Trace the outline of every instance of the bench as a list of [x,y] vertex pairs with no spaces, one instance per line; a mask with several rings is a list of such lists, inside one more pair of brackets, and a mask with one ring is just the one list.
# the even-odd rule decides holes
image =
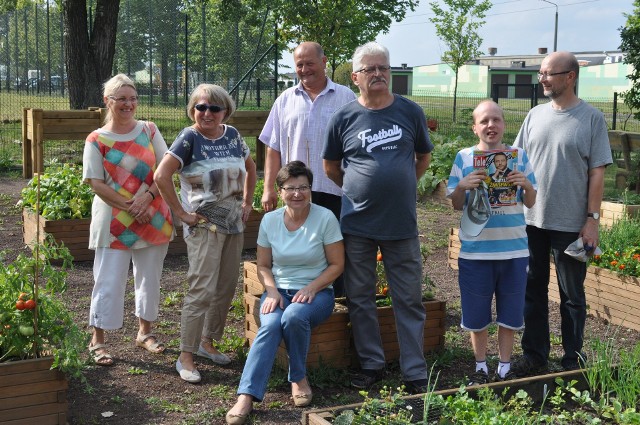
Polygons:
[[616,152],[621,154],[621,158],[615,161],[620,170],[616,173],[616,187],[620,189],[628,188],[627,180],[634,174],[636,185],[635,190],[640,192],[640,161],[636,160],[635,164],[631,153],[640,153],[640,133],[635,133],[612,130],[608,132],[610,145],[612,152]]
[[226,122],[230,125],[236,128],[242,137],[256,137],[256,165],[259,170],[263,171],[266,153],[266,146],[258,140],[258,138],[265,124],[270,111],[236,111],[232,117]]

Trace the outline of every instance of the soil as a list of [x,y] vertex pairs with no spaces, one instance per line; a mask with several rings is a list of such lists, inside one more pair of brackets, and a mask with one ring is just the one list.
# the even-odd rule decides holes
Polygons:
[[[72,424],[223,424],[225,412],[235,403],[235,393],[244,362],[243,351],[229,353],[233,360],[229,366],[217,366],[208,360],[197,357],[196,361],[203,378],[200,384],[194,385],[183,382],[175,371],[175,362],[179,353],[179,328],[182,297],[186,291],[187,258],[183,255],[168,255],[165,261],[162,282],[161,311],[155,330],[159,337],[168,347],[164,354],[156,356],[134,346],[137,324],[133,311],[133,293],[129,290],[126,297],[124,328],[107,333],[107,343],[116,363],[113,367],[88,366],[85,374],[91,389],[73,379],[68,390],[69,410],[68,420]],[[460,304],[457,273],[447,266],[446,236],[449,228],[458,226],[459,214],[446,207],[425,206],[421,204],[419,211],[419,225],[423,244],[431,247],[426,256],[424,271],[435,287],[435,297],[447,301],[446,338],[445,348],[442,352],[428,355],[427,360],[439,374],[437,389],[458,387],[472,370],[473,358],[467,333],[460,330]],[[0,251],[6,251],[3,261],[10,261],[20,252],[28,252],[22,241],[20,209],[14,206],[26,181],[20,177],[0,177]],[[263,402],[255,405],[252,423],[269,424],[295,424],[300,422],[303,410],[293,406],[285,372],[274,368],[266,397]],[[314,399],[310,409],[361,402],[362,398],[358,391],[348,387],[349,371],[323,369],[309,372],[314,392]],[[91,262],[78,262],[69,275],[69,290],[63,296],[80,325],[90,332],[86,324],[93,282]],[[611,337],[614,331],[608,324],[590,316],[587,321],[586,339]],[[243,314],[239,307],[229,314],[227,335],[243,337],[244,332]],[[640,333],[621,328],[615,336],[620,347],[632,347],[640,340]],[[398,364],[390,364],[384,382],[372,389],[374,395],[384,383],[394,389],[400,385]],[[559,306],[550,304],[552,336],[560,336]],[[488,360],[493,371],[497,363],[497,345],[494,332],[490,332]],[[558,360],[562,351],[558,338],[553,338],[551,370],[560,370]],[[255,250],[246,250],[243,255],[245,260],[255,259]],[[519,334],[514,349],[514,355],[519,354]],[[238,287],[238,297],[242,291],[240,277]]]

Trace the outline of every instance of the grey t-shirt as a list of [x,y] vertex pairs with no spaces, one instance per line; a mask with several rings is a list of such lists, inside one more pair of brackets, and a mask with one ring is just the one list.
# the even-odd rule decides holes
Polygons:
[[612,160],[606,124],[602,112],[581,100],[575,107],[565,110],[552,109],[551,102],[537,106],[530,111],[522,125],[514,145],[525,149],[533,168],[539,186],[535,205],[529,209],[525,208],[526,223],[544,229],[569,232],[579,232],[586,221],[588,194],[588,174],[591,169],[611,164]]
[[378,110],[367,109],[358,102],[352,102],[339,109],[332,117],[328,124],[323,159],[335,161],[341,160],[344,170],[341,222],[342,233],[383,240],[399,240],[417,236],[415,153],[428,153],[434,148],[429,139],[424,112],[416,103],[399,96],[395,96],[394,102],[388,107]]

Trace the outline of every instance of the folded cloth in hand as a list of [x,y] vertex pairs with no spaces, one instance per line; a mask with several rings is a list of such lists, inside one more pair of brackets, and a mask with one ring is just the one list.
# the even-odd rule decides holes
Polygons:
[[603,253],[599,247],[586,247],[584,246],[582,238],[580,237],[566,248],[565,253],[566,254],[582,262],[587,262],[589,258],[593,255],[600,255]]

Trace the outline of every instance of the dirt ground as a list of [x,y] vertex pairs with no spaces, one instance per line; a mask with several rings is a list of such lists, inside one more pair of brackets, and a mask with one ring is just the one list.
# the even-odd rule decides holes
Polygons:
[[[122,330],[107,332],[107,342],[116,362],[114,367],[89,366],[85,374],[90,386],[90,391],[78,381],[71,381],[68,393],[70,424],[223,424],[226,411],[235,403],[235,393],[244,362],[242,354],[231,353],[232,363],[227,366],[218,366],[205,359],[197,357],[197,366],[203,377],[201,384],[193,385],[181,380],[175,370],[175,362],[179,353],[179,323],[182,298],[186,290],[187,256],[167,256],[162,282],[161,310],[155,331],[168,348],[163,355],[153,355],[133,345],[137,327],[133,311],[133,293],[128,291],[125,303],[125,322]],[[420,205],[419,222],[422,242],[432,248],[425,261],[424,270],[435,287],[436,297],[447,301],[447,330],[445,351],[428,356],[429,367],[436,362],[434,370],[439,373],[437,389],[458,387],[470,372],[473,363],[467,334],[459,329],[460,304],[456,273],[447,267],[445,237],[449,228],[458,226],[459,215],[448,208]],[[15,206],[26,180],[13,177],[0,177],[0,250],[9,250],[4,261],[11,261],[23,248],[20,211]],[[303,410],[293,406],[286,374],[274,368],[265,400],[255,406],[251,424],[295,424],[300,422]],[[309,373],[315,395],[311,408],[341,405],[362,401],[362,396],[348,386],[349,378],[348,371],[322,370]],[[80,325],[90,331],[86,324],[92,288],[92,262],[79,262],[70,273],[68,292],[64,295],[69,307],[74,312]],[[610,337],[613,331],[605,322],[588,317],[586,339]],[[238,310],[229,314],[227,335],[239,337],[244,333],[243,316],[238,303]],[[621,329],[616,335],[619,345],[629,347],[640,341],[639,332]],[[398,364],[391,364],[383,383],[394,388],[400,384]],[[553,336],[560,336],[558,306],[551,304],[551,331]],[[562,353],[558,338],[553,338],[553,368],[559,369],[557,360]],[[489,361],[493,368],[497,364],[495,335],[491,335]],[[255,259],[255,250],[244,252],[244,259]],[[243,290],[239,280],[238,295]],[[382,387],[375,386],[372,395]]]

